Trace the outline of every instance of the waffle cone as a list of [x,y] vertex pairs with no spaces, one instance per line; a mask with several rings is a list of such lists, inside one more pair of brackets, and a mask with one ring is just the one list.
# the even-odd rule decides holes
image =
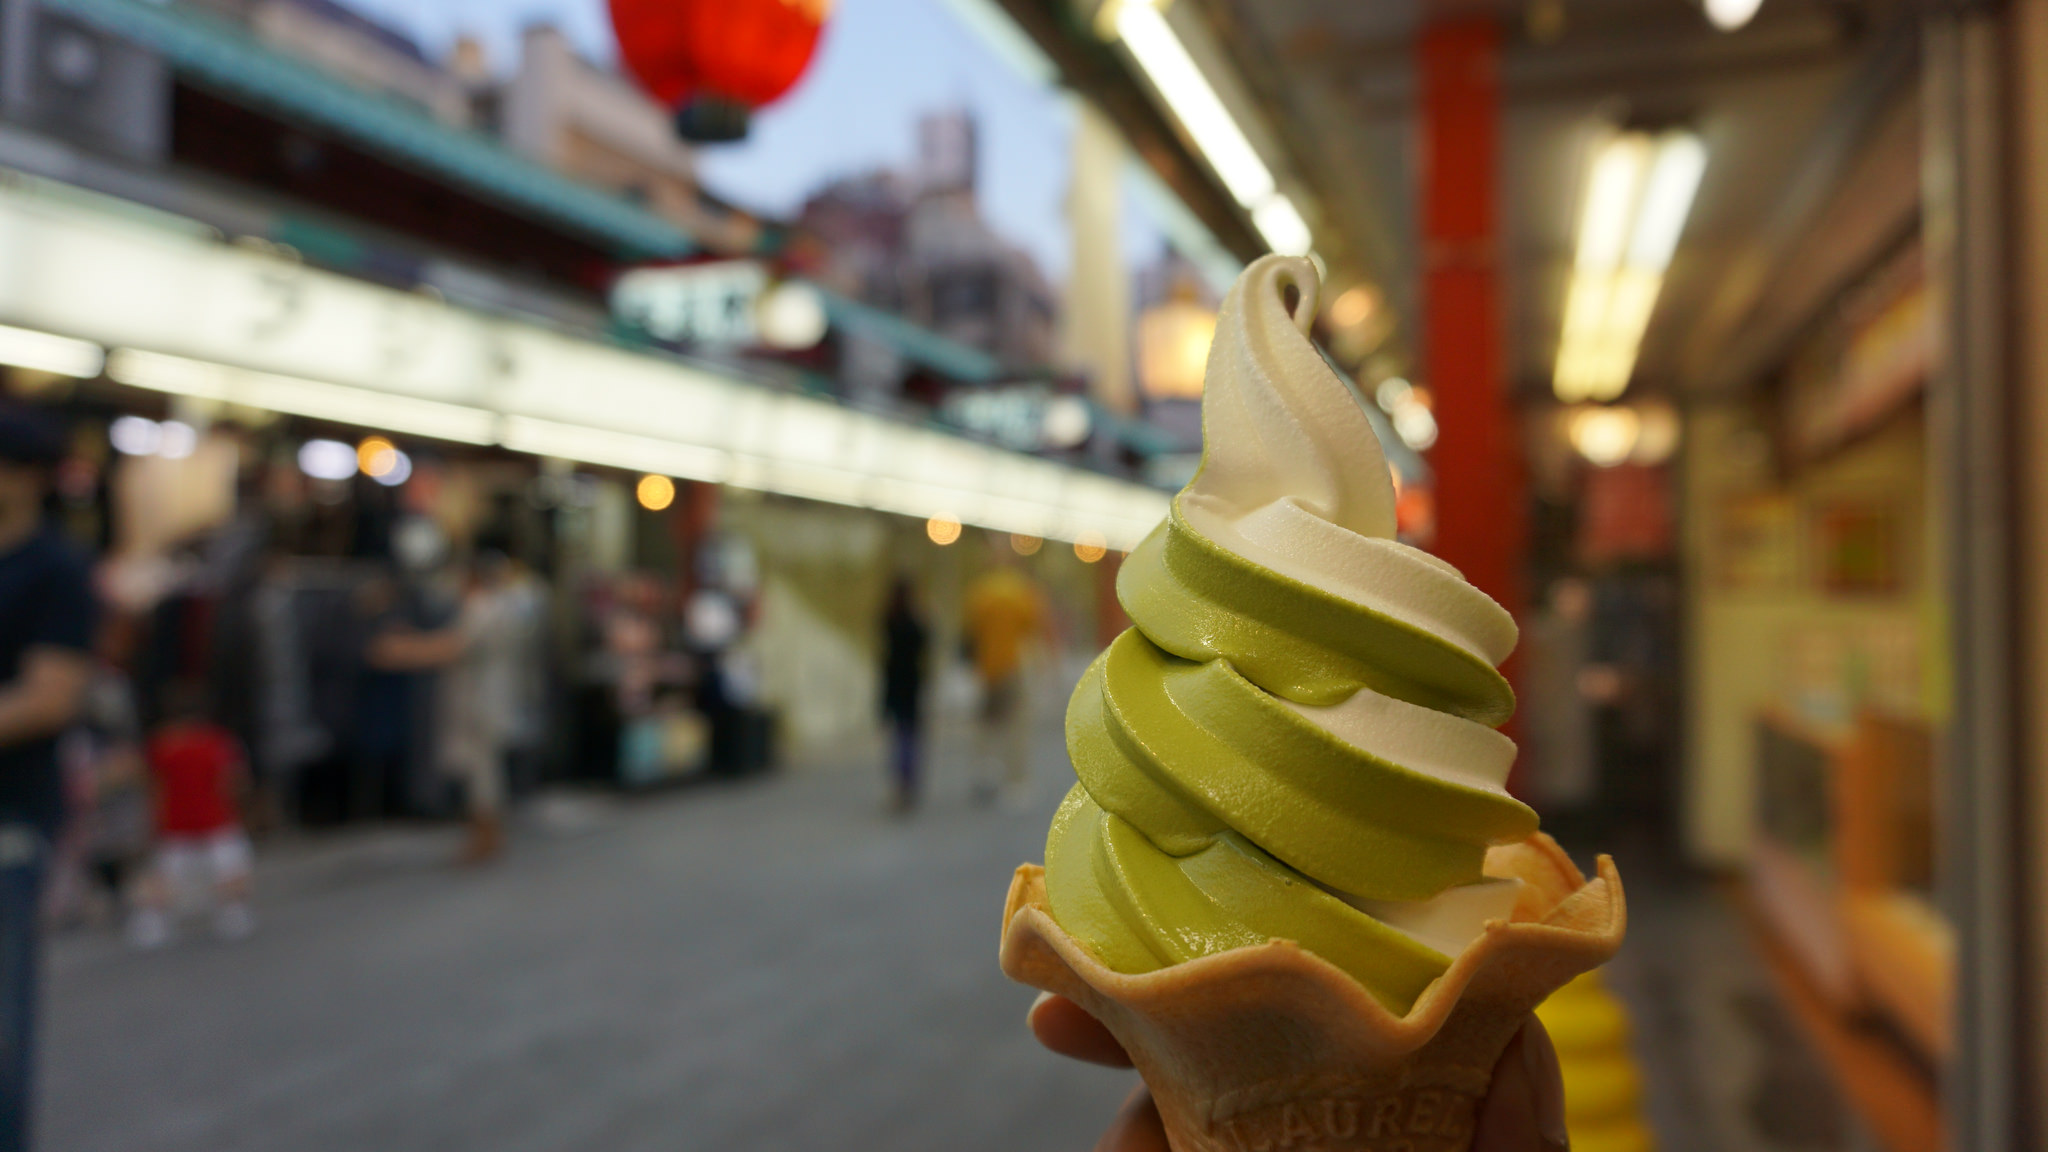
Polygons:
[[1605,856],[1589,883],[1549,837],[1540,834],[1488,854],[1486,874],[1526,881],[1512,921],[1495,921],[1427,988],[1405,1016],[1396,1016],[1345,972],[1287,940],[1237,949],[1138,975],[1115,973],[1057,925],[1049,913],[1040,865],[1022,865],[1015,874],[1004,916],[1001,965],[1011,979],[1073,999],[1105,1024],[1128,1051],[1158,1104],[1174,1152],[1463,1152],[1470,1147],[1476,1111],[1499,1057],[1532,1010],[1559,987],[1610,958],[1621,943],[1627,916],[1618,872]]

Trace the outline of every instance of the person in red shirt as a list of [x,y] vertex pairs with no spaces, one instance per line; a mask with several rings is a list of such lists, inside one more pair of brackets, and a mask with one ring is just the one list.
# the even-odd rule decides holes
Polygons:
[[170,941],[175,908],[203,876],[212,885],[214,929],[222,937],[239,938],[254,928],[249,902],[254,857],[241,821],[238,798],[246,777],[246,761],[239,743],[230,732],[208,718],[198,686],[179,681],[166,692],[164,722],[149,736],[146,755],[154,788],[157,847],[154,869],[140,889],[137,912],[130,926],[130,938],[138,947],[153,948]]

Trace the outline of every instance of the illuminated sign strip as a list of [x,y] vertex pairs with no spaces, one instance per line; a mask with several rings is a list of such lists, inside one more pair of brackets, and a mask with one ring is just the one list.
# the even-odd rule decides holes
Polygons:
[[1069,541],[1097,532],[1116,548],[1132,548],[1164,515],[1168,497],[1149,488],[763,387],[690,364],[458,308],[426,294],[400,292],[314,269],[263,248],[218,244],[127,210],[104,210],[73,190],[51,195],[24,181],[0,189],[0,321],[113,349],[106,368],[111,378],[135,386],[406,434],[507,448],[594,464],[651,472]]
[[484,410],[373,392],[348,386],[234,368],[226,365],[128,349],[118,349],[106,359],[109,378],[134,387],[419,436],[477,444],[494,444],[497,416]]

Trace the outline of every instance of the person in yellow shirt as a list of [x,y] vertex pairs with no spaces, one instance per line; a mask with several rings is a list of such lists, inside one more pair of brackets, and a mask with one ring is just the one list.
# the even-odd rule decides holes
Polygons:
[[1049,629],[1049,614],[1042,591],[1007,557],[976,578],[966,594],[965,628],[982,694],[979,721],[981,773],[974,792],[978,803],[993,800],[999,790],[991,769],[1001,766],[1001,786],[1021,801],[1029,784],[1030,714],[1027,671]]

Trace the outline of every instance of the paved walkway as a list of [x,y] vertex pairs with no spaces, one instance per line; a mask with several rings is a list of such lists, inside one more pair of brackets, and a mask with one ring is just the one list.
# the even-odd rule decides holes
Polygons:
[[[196,934],[160,954],[134,955],[109,932],[67,935],[52,947],[42,1098],[44,1152],[577,1152],[809,1150],[1080,1152],[1133,1085],[1131,1074],[1073,1065],[1037,1049],[1020,1026],[1031,992],[1006,982],[994,963],[1001,901],[1015,863],[1040,858],[1046,822],[1068,775],[1052,718],[1039,742],[1039,793],[1017,810],[972,807],[954,738],[925,809],[905,820],[882,815],[879,769],[800,770],[762,781],[642,797],[555,799],[529,811],[502,867],[471,872],[449,866],[459,838],[452,828],[360,830],[279,847],[262,861],[258,935],[230,945]],[[1790,1031],[1730,909],[1699,886],[1657,868],[1658,852],[1619,851],[1630,880],[1633,932],[1611,982],[1633,1005],[1652,1118],[1671,1152],[1838,1149],[1847,1135],[1827,1082]]]
[[646,797],[554,805],[522,831],[503,867],[474,872],[448,867],[456,842],[447,830],[360,832],[277,852],[262,879],[261,929],[247,942],[220,944],[200,934],[159,954],[132,954],[108,933],[68,936],[53,947],[42,1084],[42,1148],[55,1152],[269,1152],[841,1149],[1058,1152],[1088,1148],[1133,1082],[1132,1075],[1071,1064],[1037,1049],[1020,1025],[1032,993],[1003,979],[994,961],[1001,904],[1013,866],[1038,857],[1062,769],[1048,738],[1039,796],[1019,811],[974,809],[957,774],[940,777],[929,806],[908,820],[883,816],[879,775],[843,769]]

